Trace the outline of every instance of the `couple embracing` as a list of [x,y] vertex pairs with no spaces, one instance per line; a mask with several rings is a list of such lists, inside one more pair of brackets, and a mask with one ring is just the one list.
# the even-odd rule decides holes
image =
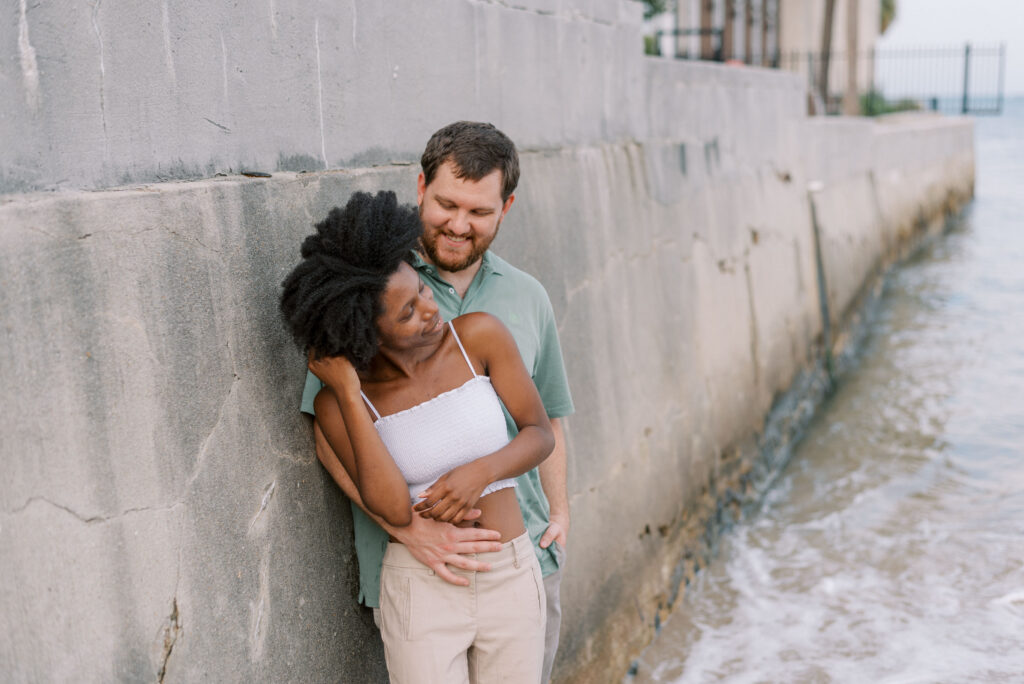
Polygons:
[[566,454],[560,419],[573,411],[550,301],[540,283],[487,250],[512,202],[519,175],[518,154],[510,139],[488,123],[456,122],[433,134],[422,156],[416,207],[399,205],[391,192],[353,194],[344,208],[334,209],[302,244],[302,260],[285,281],[281,304],[287,326],[311,359],[301,410],[313,414],[318,458],[352,502],[360,581],[360,601],[374,609],[392,682],[546,682],[550,677],[560,626],[559,585],[569,520],[566,487]]

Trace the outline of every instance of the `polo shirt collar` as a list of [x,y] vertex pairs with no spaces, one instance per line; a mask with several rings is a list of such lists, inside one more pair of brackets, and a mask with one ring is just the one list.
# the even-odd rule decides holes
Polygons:
[[[491,273],[498,275],[502,275],[502,269],[498,259],[492,257],[490,250],[488,250],[483,253],[481,267],[477,277]],[[413,250],[413,266],[418,271],[423,271],[432,275],[436,278],[441,279],[435,266],[425,261],[417,250]]]

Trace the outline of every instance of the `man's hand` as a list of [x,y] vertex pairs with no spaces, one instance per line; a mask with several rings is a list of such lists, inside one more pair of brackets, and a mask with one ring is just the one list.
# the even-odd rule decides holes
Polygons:
[[478,561],[462,554],[470,554],[497,551],[501,549],[499,531],[472,527],[462,528],[413,515],[410,525],[400,528],[388,528],[389,533],[405,545],[415,558],[435,571],[440,578],[457,586],[468,586],[469,580],[452,572],[448,565],[470,571],[490,571],[490,564]]
[[570,523],[569,507],[567,489],[567,466],[566,443],[563,423],[564,419],[556,418],[551,420],[552,431],[555,438],[555,446],[550,456],[539,467],[541,485],[550,505],[549,525],[542,536],[538,546],[544,549],[548,548],[553,541],[557,541],[565,549]]
[[549,525],[542,536],[539,545],[542,549],[548,548],[553,541],[557,541],[564,549],[566,545],[569,526],[569,514],[563,514],[551,513]]

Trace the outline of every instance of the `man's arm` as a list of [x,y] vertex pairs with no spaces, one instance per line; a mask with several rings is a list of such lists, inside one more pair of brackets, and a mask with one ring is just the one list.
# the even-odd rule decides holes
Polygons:
[[500,533],[493,530],[471,527],[463,528],[414,515],[412,521],[408,526],[396,528],[389,525],[379,517],[367,510],[354,483],[328,442],[315,418],[313,424],[317,457],[345,495],[387,532],[406,546],[415,558],[435,571],[439,577],[452,584],[464,586],[468,585],[468,580],[455,574],[448,568],[447,564],[471,571],[488,571],[491,565],[461,555],[501,550]]
[[561,418],[552,418],[551,424],[555,440],[554,450],[539,466],[540,481],[550,506],[549,526],[541,538],[539,547],[547,549],[553,541],[557,541],[564,548],[566,544],[570,521],[567,487],[567,455],[563,427]]

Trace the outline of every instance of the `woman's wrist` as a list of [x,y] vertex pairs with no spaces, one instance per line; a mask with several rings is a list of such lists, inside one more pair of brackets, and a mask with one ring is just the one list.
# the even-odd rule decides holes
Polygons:
[[357,386],[353,387],[345,385],[337,386],[331,385],[327,385],[335,394],[339,403],[343,409],[350,408],[356,408],[361,407],[363,402],[361,394],[361,388]]
[[478,481],[483,483],[483,488],[502,478],[498,468],[498,463],[496,459],[485,457],[477,460],[466,465],[474,467],[474,476]]

